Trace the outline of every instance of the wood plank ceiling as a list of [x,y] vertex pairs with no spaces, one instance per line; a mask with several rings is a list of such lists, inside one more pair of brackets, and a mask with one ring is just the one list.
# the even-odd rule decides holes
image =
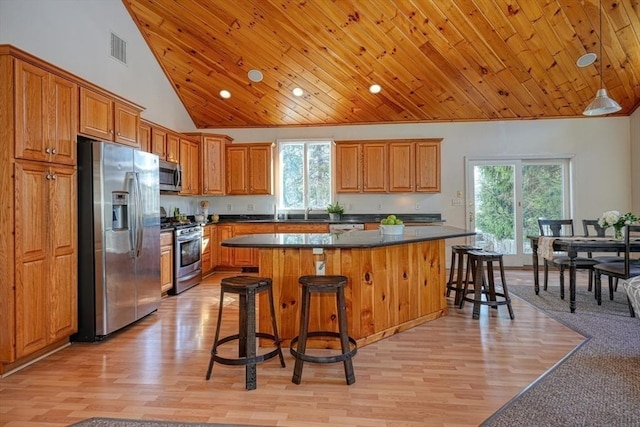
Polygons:
[[[122,0],[198,128],[260,127],[449,121],[463,121],[579,117],[600,86],[600,42],[603,47],[603,81],[611,96],[623,107],[619,115],[629,115],[640,103],[640,0],[602,0],[602,29],[600,33],[598,0],[247,0]],[[588,51],[598,54],[598,61],[584,68],[576,67],[576,60]],[[261,82],[252,82],[247,75],[254,68],[265,76]],[[379,94],[369,93],[369,86],[375,82],[383,87]],[[232,96],[223,100],[218,93],[225,88]],[[305,92],[298,98],[291,93],[296,86]]]

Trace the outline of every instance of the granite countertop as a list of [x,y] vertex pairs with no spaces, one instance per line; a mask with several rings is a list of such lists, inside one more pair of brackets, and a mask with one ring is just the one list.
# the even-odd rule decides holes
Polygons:
[[228,247],[282,248],[363,248],[387,246],[458,237],[471,236],[477,234],[456,227],[446,226],[405,226],[403,235],[382,235],[379,230],[362,231],[358,230],[341,233],[281,233],[244,235],[224,240],[221,244]]
[[[388,214],[378,213],[380,214],[348,214],[344,215],[338,220],[330,220],[327,214],[310,214],[306,220],[303,214],[291,214],[286,218],[275,219],[272,215],[220,215],[218,223],[238,222],[255,223],[332,223],[336,224],[343,223],[379,223],[381,219],[386,218]],[[441,223],[446,222],[441,218],[441,214],[428,214],[397,214],[406,224],[425,223],[423,224],[434,223]],[[206,224],[213,224],[211,221]]]

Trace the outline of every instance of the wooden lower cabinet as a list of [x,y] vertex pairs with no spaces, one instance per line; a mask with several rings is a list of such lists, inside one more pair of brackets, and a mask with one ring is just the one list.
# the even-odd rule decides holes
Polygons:
[[168,293],[173,287],[173,235],[173,231],[166,231],[160,233],[160,257],[161,279],[161,292],[163,295]]
[[16,161],[15,166],[15,331],[15,359],[22,358],[68,337],[77,331],[77,206],[69,201],[76,198],[77,179],[75,167],[26,161]]
[[[259,262],[258,254],[258,250],[254,248],[233,248],[233,266],[238,267],[257,267]],[[244,235],[270,233],[275,233],[275,224],[272,223],[268,224],[245,223],[247,224],[235,224],[233,227],[233,237]]]
[[213,247],[215,242],[215,234],[216,226],[212,225],[208,225],[203,227],[202,251],[202,272],[203,276],[207,276],[213,271],[215,259],[214,254],[216,252]]

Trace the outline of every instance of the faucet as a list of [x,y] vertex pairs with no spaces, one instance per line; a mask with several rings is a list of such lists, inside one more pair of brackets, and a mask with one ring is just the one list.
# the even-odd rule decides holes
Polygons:
[[311,210],[311,208],[309,207],[305,209],[304,216],[304,220],[308,220],[309,213]]

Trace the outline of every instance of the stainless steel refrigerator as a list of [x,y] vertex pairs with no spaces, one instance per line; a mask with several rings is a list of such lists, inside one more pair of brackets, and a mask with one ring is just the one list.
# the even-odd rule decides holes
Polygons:
[[78,333],[71,338],[76,341],[97,341],[157,310],[161,299],[160,265],[159,156],[121,145],[79,137],[77,146],[78,154]]

